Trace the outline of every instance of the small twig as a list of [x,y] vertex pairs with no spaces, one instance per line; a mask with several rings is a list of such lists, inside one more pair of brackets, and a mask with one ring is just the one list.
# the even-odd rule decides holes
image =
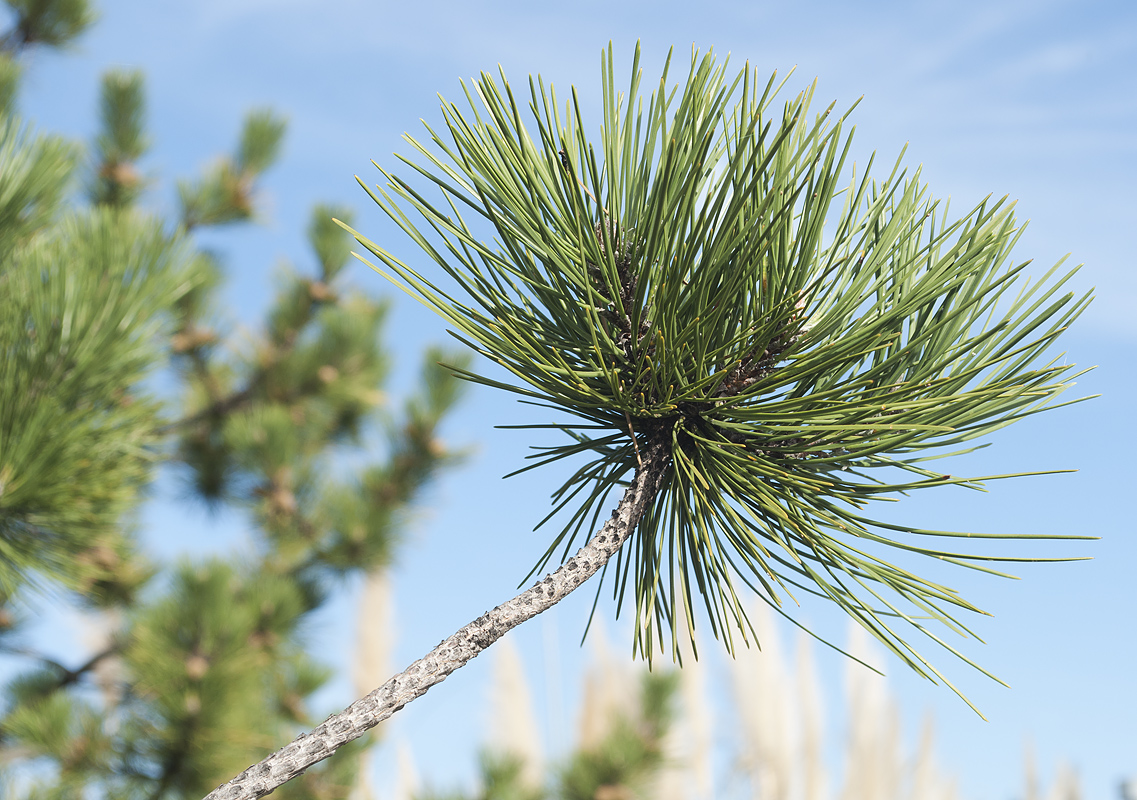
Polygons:
[[211,403],[203,409],[162,426],[157,429],[158,434],[166,434],[182,428],[189,427],[212,417],[219,417],[237,409],[251,399],[258,386],[258,380],[254,379],[246,388]]
[[116,640],[101,651],[93,655],[83,664],[75,668],[69,668],[54,659],[28,648],[12,647],[3,648],[3,652],[33,658],[58,671],[59,675],[54,684],[42,690],[43,697],[76,683],[87,673],[91,671],[103,660],[119,653],[123,647],[123,643]]

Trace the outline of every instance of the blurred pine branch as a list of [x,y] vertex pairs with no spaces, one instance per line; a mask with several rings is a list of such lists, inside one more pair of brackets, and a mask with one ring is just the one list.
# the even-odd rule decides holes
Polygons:
[[[420,383],[402,410],[388,408],[382,388],[390,360],[383,331],[386,303],[344,287],[351,240],[331,219],[350,219],[350,209],[317,204],[310,223],[311,266],[288,269],[258,331],[237,341],[219,304],[225,269],[194,237],[202,227],[255,219],[259,212],[258,180],[277,160],[285,131],[284,119],[266,109],[248,114],[234,153],[182,187],[179,218],[167,220],[153,211],[147,192],[158,180],[138,166],[148,153],[145,79],[140,72],[109,71],[102,79],[99,131],[90,149],[35,130],[15,114],[24,58],[31,45],[62,47],[74,41],[94,17],[82,0],[10,1],[14,25],[0,40],[0,555],[0,650],[18,670],[0,705],[0,781],[26,798],[178,798],[203,795],[234,771],[314,722],[310,697],[331,674],[304,646],[303,626],[353,575],[382,572],[392,561],[401,525],[427,485],[461,455],[441,443],[437,429],[461,395],[461,384],[435,362],[468,363],[462,355],[425,352]],[[159,469],[182,476],[186,503],[242,510],[255,528],[257,548],[193,563],[165,564],[144,557],[138,536],[148,489]],[[84,653],[59,661],[25,644],[41,612],[62,597],[85,610],[91,629]],[[360,743],[280,792],[283,797],[331,800],[351,792],[367,743]],[[344,456],[363,450],[384,432],[387,446],[355,470],[342,468]]]

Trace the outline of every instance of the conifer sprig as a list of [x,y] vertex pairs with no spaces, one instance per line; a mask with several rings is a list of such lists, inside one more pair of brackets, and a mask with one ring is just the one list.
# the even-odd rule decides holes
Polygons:
[[149,146],[144,130],[145,101],[143,74],[138,71],[112,71],[103,77],[100,106],[102,131],[95,141],[98,162],[91,194],[93,203],[114,206],[128,206],[135,200],[144,186],[144,182],[138,173],[135,164],[145,153]]
[[184,181],[179,183],[182,225],[187,231],[202,225],[216,225],[251,219],[254,213],[253,183],[277,158],[286,127],[285,120],[270,110],[264,109],[247,114],[236,154],[218,162],[203,179],[194,182]]
[[8,0],[7,4],[16,15],[12,28],[0,38],[0,49],[16,51],[30,45],[38,44],[56,47],[66,47],[95,21],[96,14],[88,0]]
[[1090,299],[1063,290],[1072,273],[1056,265],[1035,281],[1010,254],[1022,231],[1007,200],[986,199],[958,218],[898,161],[882,180],[850,164],[849,114],[809,113],[815,85],[780,104],[777,76],[762,83],[748,65],[734,76],[710,54],[693,53],[685,82],[668,86],[670,56],[657,89],[642,97],[638,47],[627,94],[616,92],[611,46],[602,60],[603,113],[598,144],[589,141],[575,88],[564,105],[539,76],[519,98],[503,74],[464,86],[468,110],[444,101],[445,132],[429,128],[427,142],[406,137],[416,154],[399,158],[417,174],[412,183],[379,166],[386,184],[367,191],[444,275],[422,269],[356,232],[357,240],[378,259],[377,271],[442,316],[461,340],[512,375],[508,379],[461,370],[470,380],[510,391],[569,415],[554,424],[570,441],[534,454],[534,467],[581,455],[589,459],[552,497],[569,518],[534,570],[568,549],[584,528],[594,529],[610,496],[649,451],[663,452],[671,463],[628,548],[617,555],[615,594],[631,596],[637,625],[635,648],[646,657],[684,627],[677,617],[702,595],[713,631],[733,647],[733,630],[749,636],[740,582],[778,609],[802,591],[835,601],[913,669],[930,678],[944,678],[905,638],[904,621],[961,657],[927,622],[967,634],[959,614],[979,609],[952,590],[883,559],[882,545],[989,572],[986,561],[1048,560],[960,553],[926,544],[928,537],[972,535],[897,526],[867,512],[870,502],[933,486],[982,487],[984,479],[941,474],[926,462],[966,449],[1008,423],[1054,406],[1075,372],[1045,354]]

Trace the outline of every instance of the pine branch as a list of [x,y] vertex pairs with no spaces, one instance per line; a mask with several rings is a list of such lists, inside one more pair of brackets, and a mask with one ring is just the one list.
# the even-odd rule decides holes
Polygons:
[[[308,301],[298,316],[292,320],[285,335],[274,337],[273,346],[265,360],[249,378],[247,384],[239,390],[224,394],[210,371],[204,346],[215,343],[216,336],[210,329],[197,327],[191,320],[175,335],[172,344],[175,352],[187,356],[191,361],[194,370],[209,396],[209,403],[205,407],[158,428],[158,434],[165,434],[191,427],[199,422],[218,419],[243,408],[257,397],[271,369],[291,356],[295,351],[300,334],[313,320],[318,309],[338,302],[337,293],[323,280],[300,279],[296,285]],[[321,268],[325,276],[331,271],[321,252]],[[328,243],[316,243],[317,252],[330,248]],[[290,400],[302,396],[298,393]]]
[[510,630],[553,606],[601,569],[631,535],[658,492],[671,459],[666,448],[655,443],[644,449],[643,464],[606,524],[566,563],[518,596],[492,610],[441,642],[431,653],[337,715],[333,715],[312,732],[303,735],[209,794],[204,800],[248,800],[263,797],[383,721],[474,658]]
[[258,373],[246,387],[214,401],[204,408],[185,417],[166,424],[157,429],[158,434],[166,434],[189,427],[208,419],[219,418],[235,411],[239,410],[252,400],[263,378],[262,374]]
[[115,640],[102,650],[94,654],[83,664],[73,669],[69,669],[46,657],[40,656],[43,661],[59,668],[61,672],[58,681],[45,695],[53,691],[58,691],[78,682],[84,676],[93,670],[104,660],[120,653],[123,648],[123,642]]
[[66,47],[94,22],[95,14],[88,0],[10,0],[7,4],[16,15],[13,28],[0,37],[0,50],[15,53],[35,43],[55,47]]

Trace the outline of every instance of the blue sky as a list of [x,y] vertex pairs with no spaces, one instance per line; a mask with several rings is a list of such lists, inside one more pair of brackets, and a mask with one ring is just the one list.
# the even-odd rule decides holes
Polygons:
[[[273,296],[272,273],[282,259],[309,266],[304,234],[313,201],[343,202],[357,208],[357,227],[374,239],[394,234],[352,178],[378,179],[370,159],[391,166],[403,132],[420,133],[419,119],[438,120],[437,94],[459,98],[458,80],[502,67],[516,84],[537,71],[560,87],[575,83],[585,99],[598,86],[600,50],[611,40],[625,69],[637,39],[643,42],[646,77],[656,73],[670,45],[683,63],[693,43],[765,72],[798,68],[789,85],[796,91],[818,76],[817,101],[845,107],[864,96],[853,118],[860,157],[874,149],[889,164],[908,142],[906,164],[921,164],[933,192],[968,207],[989,193],[1017,198],[1019,217],[1032,220],[1015,253],[1047,267],[1065,254],[1084,266],[1075,287],[1097,286],[1097,300],[1061,344],[1073,362],[1101,366],[1070,391],[1104,397],[1015,425],[958,470],[978,474],[1074,467],[1079,473],[1000,484],[984,497],[947,490],[902,502],[898,517],[932,527],[1008,532],[1085,533],[1104,538],[1057,551],[1094,556],[1090,563],[1026,566],[1015,583],[933,570],[996,616],[977,625],[988,644],[964,649],[1015,687],[1006,690],[959,665],[952,673],[990,719],[984,723],[947,691],[888,664],[910,739],[925,711],[936,715],[941,763],[959,777],[962,797],[1005,800],[1020,795],[1023,741],[1029,736],[1044,776],[1063,758],[1078,768],[1089,796],[1112,797],[1122,776],[1137,775],[1137,608],[1128,567],[1137,560],[1131,511],[1136,443],[1130,413],[1137,359],[1137,198],[1137,5],[1119,2],[706,2],[457,3],[290,0],[201,0],[191,3],[103,0],[101,20],[71,53],[33,55],[20,102],[39,127],[87,139],[94,130],[99,73],[114,66],[146,70],[153,151],[141,166],[160,180],[153,202],[173,207],[173,179],[193,175],[213,156],[232,147],[245,110],[265,104],[289,116],[290,127],[282,159],[264,180],[264,224],[207,236],[232,266],[227,292],[238,319],[253,321]],[[446,428],[449,442],[474,447],[470,460],[439,483],[412,524],[395,573],[401,666],[507,596],[545,546],[531,526],[542,517],[557,476],[536,474],[500,481],[527,453],[527,435],[491,427],[534,416],[507,396],[476,388]],[[441,784],[470,779],[484,722],[488,664],[475,662],[398,715],[390,733],[410,741],[422,772]],[[147,546],[164,555],[236,547],[244,535],[240,518],[186,514],[164,483],[147,517]],[[570,709],[588,596],[571,599],[515,637],[532,673],[556,652]],[[423,344],[446,339],[442,324],[406,298],[396,298],[388,339],[399,361],[392,390],[407,387]],[[313,645],[346,662],[352,604],[346,598],[313,627]],[[835,707],[842,658],[819,652],[819,667]],[[330,710],[351,701],[349,683],[339,680],[320,697]],[[835,613],[809,608],[809,621],[840,636],[844,623]],[[380,278],[359,265],[351,279],[370,290],[390,294]]]

